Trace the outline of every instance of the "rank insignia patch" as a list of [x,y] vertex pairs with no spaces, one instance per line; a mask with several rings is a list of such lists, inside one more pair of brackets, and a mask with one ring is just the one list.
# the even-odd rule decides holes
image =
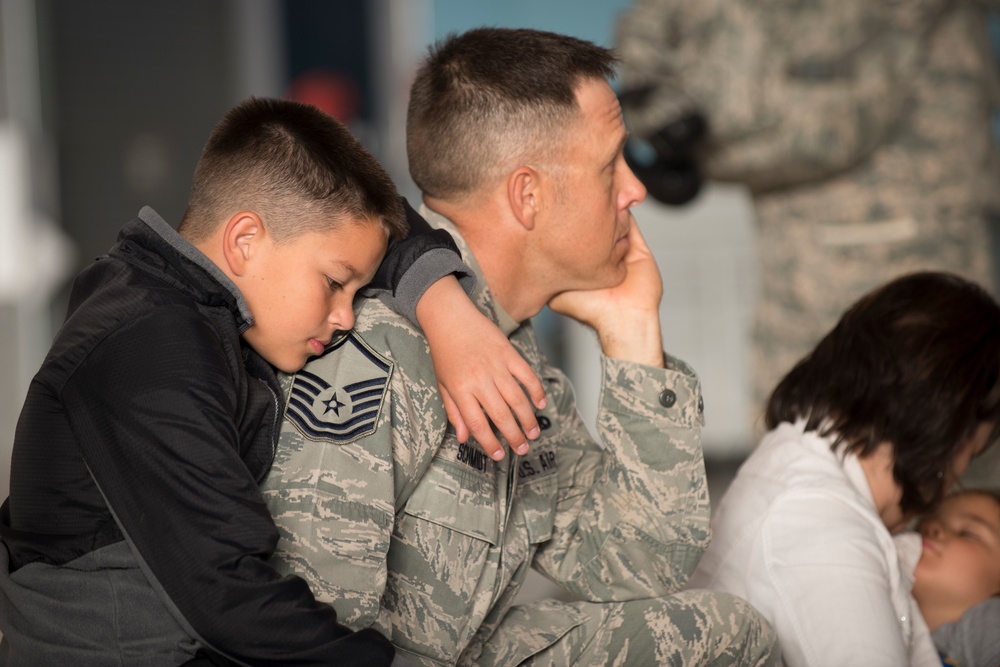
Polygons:
[[[286,416],[304,436],[312,440],[324,440],[336,444],[345,444],[374,433],[392,369],[392,363],[374,351],[352,332],[328,347],[318,359],[327,363],[313,361],[312,368],[321,367],[333,371],[325,374],[327,379],[306,370],[299,371],[292,382]],[[329,358],[328,354],[339,352],[335,358]]]

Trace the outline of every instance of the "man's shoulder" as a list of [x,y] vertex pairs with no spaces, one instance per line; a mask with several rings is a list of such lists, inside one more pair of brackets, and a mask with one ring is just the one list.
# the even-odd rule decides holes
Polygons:
[[390,328],[398,327],[410,330],[420,334],[419,329],[412,324],[408,319],[391,308],[379,298],[374,296],[367,296],[356,302],[355,313],[355,323],[354,330],[369,330],[383,327]]
[[355,325],[350,334],[391,359],[407,360],[423,358],[429,356],[429,346],[421,330],[404,316],[394,311],[378,298],[365,298],[356,311]]
[[305,366],[296,376],[309,375],[316,376],[326,383],[335,382],[342,385],[352,385],[358,382],[369,381],[378,376],[388,380],[398,362],[410,373],[434,372],[428,344],[422,332],[406,318],[392,310],[377,298],[368,298],[356,308],[355,328],[335,338],[322,354],[309,360]]
[[400,381],[399,374],[405,373],[405,383],[411,396],[436,391],[436,382],[427,342],[418,328],[377,299],[368,299],[356,309],[355,328],[334,339],[322,354],[309,360],[301,370],[284,381],[287,397],[286,420],[295,425],[297,431],[308,439],[339,444],[351,443],[377,430],[392,384]]

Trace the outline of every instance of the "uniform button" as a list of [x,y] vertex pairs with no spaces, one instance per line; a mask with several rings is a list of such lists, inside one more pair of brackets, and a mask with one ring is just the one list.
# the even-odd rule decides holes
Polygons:
[[699,396],[698,405],[698,411],[699,413],[703,413],[704,409],[704,404],[703,397]]
[[659,401],[662,406],[666,408],[671,408],[676,402],[676,396],[675,392],[669,389],[665,389],[660,393],[659,397]]

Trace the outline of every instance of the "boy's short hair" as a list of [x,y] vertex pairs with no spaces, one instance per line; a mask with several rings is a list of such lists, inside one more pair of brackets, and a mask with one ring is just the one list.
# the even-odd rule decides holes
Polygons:
[[575,90],[583,80],[612,77],[617,60],[610,50],[573,37],[530,29],[481,28],[450,36],[433,47],[417,73],[411,89],[407,120],[407,148],[411,178],[424,193],[440,199],[453,199],[470,193],[515,165],[513,161],[548,160],[555,144],[565,136],[566,126],[579,112]]
[[901,509],[905,512],[923,513],[940,503],[955,454],[982,423],[994,423],[988,446],[1000,436],[1000,307],[987,292],[975,284],[951,274],[926,272],[905,275],[868,294],[847,310],[833,330],[784,377],[772,394],[766,407],[766,425],[772,429],[779,423],[807,419],[806,429],[837,437],[835,443],[860,456],[871,454],[883,441],[893,444],[895,479],[902,489]]
[[306,232],[326,231],[346,220],[378,220],[392,240],[404,237],[408,231],[400,197],[389,175],[363,145],[339,121],[311,105],[281,99],[249,97],[228,111],[213,129],[196,167],[187,208],[178,230],[195,244],[209,237],[219,225],[241,210],[258,213],[276,242],[281,243]]

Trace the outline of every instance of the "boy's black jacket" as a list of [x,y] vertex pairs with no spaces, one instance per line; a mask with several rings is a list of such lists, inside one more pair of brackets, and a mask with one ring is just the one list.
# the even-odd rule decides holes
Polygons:
[[179,614],[199,641],[240,663],[252,665],[389,665],[394,652],[387,640],[375,631],[352,632],[337,624],[333,609],[316,601],[301,578],[278,576],[266,562],[280,537],[257,486],[272,462],[282,415],[281,395],[273,369],[241,341],[240,335],[253,321],[235,285],[147,207],[122,229],[117,246],[76,277],[66,319],[29,390],[15,434],[10,496],[2,509],[0,535],[10,554],[12,572],[33,562],[61,566],[102,547],[126,540],[163,602],[163,609],[133,611],[142,614]]

